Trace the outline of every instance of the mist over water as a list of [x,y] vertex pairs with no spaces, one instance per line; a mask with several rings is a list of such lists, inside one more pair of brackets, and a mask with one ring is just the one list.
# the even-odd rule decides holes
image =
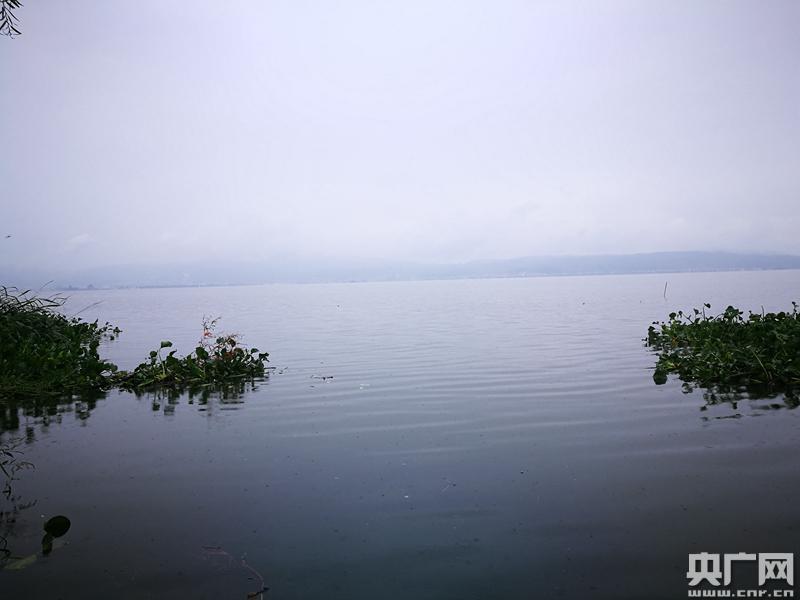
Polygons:
[[67,309],[88,307],[83,316],[112,320],[125,332],[103,352],[123,367],[131,367],[164,336],[185,352],[197,341],[201,315],[222,315],[221,329],[245,333],[245,342],[270,351],[274,373],[240,398],[195,399],[114,393],[90,406],[66,405],[52,416],[21,416],[20,431],[29,431],[25,457],[38,465],[14,486],[36,508],[21,513],[12,542],[22,554],[39,545],[38,514],[66,514],[73,521],[66,544],[29,569],[0,572],[3,588],[11,593],[43,595],[56,579],[63,598],[168,598],[179,592],[200,598],[243,597],[257,588],[257,578],[241,565],[241,557],[262,575],[275,598],[386,598],[672,598],[685,594],[688,552],[796,551],[798,528],[793,499],[798,492],[793,453],[798,442],[797,411],[769,408],[779,397],[704,407],[702,389],[685,395],[678,380],[656,387],[651,376],[656,357],[641,344],[648,324],[676,308],[689,308],[705,301],[721,311],[728,303],[756,310],[781,310],[800,294],[800,272],[775,272],[581,277],[77,292]]
[[[5,598],[306,600],[667,599],[686,597],[689,553],[800,552],[797,399],[734,392],[722,399],[654,374],[656,356],[641,342],[652,322],[697,306],[780,312],[800,300],[800,35],[800,3],[791,0],[706,2],[405,0],[398,2],[280,0],[71,2],[3,0],[0,21],[13,12],[23,34],[0,42],[0,292],[11,317],[0,333],[0,450],[0,466],[23,466],[0,492],[0,595]],[[68,294],[66,314],[121,326],[122,337],[102,344],[102,354],[125,371],[153,357],[143,381],[164,381],[169,373],[153,348],[185,354],[196,348],[205,319],[221,317],[217,333],[241,334],[244,343],[270,353],[269,376],[224,387],[134,394],[118,390],[61,397],[65,390],[133,382],[97,374],[108,366],[92,355],[93,328],[56,321],[25,289]],[[173,359],[191,385],[212,380],[242,357],[227,336],[210,362]],[[780,373],[789,386],[797,371],[785,349],[771,373],[748,340],[738,355],[761,363],[754,380]],[[755,571],[736,571],[738,588],[756,588]],[[762,336],[793,341],[781,326]],[[68,388],[73,362],[86,367]]]

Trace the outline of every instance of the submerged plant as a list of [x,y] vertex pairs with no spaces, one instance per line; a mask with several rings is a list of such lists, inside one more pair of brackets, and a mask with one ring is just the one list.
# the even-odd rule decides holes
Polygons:
[[23,452],[19,449],[23,442],[22,438],[12,438],[4,441],[0,440],[0,570],[4,568],[6,563],[10,558],[12,554],[8,547],[8,535],[12,530],[18,514],[23,510],[34,505],[36,503],[22,503],[19,496],[13,493],[12,485],[20,471],[34,468],[33,464],[22,459]]
[[[7,500],[11,499],[12,489],[12,482],[17,478],[16,476],[20,471],[33,468],[33,464],[27,461],[20,459],[23,453],[19,448],[22,443],[22,439],[12,439],[5,442],[0,443],[0,474],[3,480],[1,493],[3,497]],[[4,514],[0,509],[0,518]]]
[[42,554],[45,556],[51,553],[53,549],[53,543],[55,539],[62,537],[68,532],[71,526],[71,521],[66,517],[62,515],[58,515],[51,518],[45,523],[43,527],[45,534],[42,540]]
[[793,302],[791,312],[757,313],[749,312],[747,316],[739,309],[729,306],[721,314],[714,316],[706,314],[709,303],[687,315],[681,311],[670,313],[668,322],[653,322],[644,343],[660,353],[652,379],[658,384],[666,383],[668,373],[675,373],[688,385],[688,389],[695,385],[714,390],[728,391],[747,390],[764,395],[785,394],[789,405],[796,405],[797,392],[800,388],[800,316],[797,303]]

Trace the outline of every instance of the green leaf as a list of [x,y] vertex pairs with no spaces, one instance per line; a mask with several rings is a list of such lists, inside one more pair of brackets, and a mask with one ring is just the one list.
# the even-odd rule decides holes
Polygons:
[[70,529],[71,523],[69,519],[61,514],[48,520],[44,525],[44,531],[55,538],[63,536]]

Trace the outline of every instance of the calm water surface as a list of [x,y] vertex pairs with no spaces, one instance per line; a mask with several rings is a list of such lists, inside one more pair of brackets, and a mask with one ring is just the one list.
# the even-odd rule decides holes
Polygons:
[[[685,598],[688,552],[800,552],[799,410],[768,409],[781,399],[755,399],[703,409],[702,391],[684,394],[678,381],[655,387],[651,378],[654,357],[640,343],[650,321],[702,303],[779,311],[800,297],[800,272],[761,272],[103,291],[75,293],[68,306],[85,317],[113,321],[125,332],[103,352],[123,367],[133,366],[163,339],[172,339],[183,352],[194,347],[203,315],[221,316],[220,329],[244,334],[244,342],[270,352],[274,373],[241,399],[165,399],[115,392],[95,401],[76,399],[42,415],[33,410],[5,411],[3,437],[25,437],[25,458],[36,465],[13,485],[19,512],[7,532],[9,549],[28,560],[21,569],[0,571],[1,598],[97,599],[179,598],[244,599],[265,580],[269,599]],[[48,557],[40,556],[42,522],[56,514],[68,515],[73,525]]]

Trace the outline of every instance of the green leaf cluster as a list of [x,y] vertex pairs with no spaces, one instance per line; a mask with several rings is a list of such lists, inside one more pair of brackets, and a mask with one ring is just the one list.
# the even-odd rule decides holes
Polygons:
[[117,370],[116,366],[100,357],[99,346],[102,339],[115,339],[121,330],[108,324],[101,325],[97,321],[85,322],[76,317],[69,318],[56,310],[63,305],[65,299],[60,297],[41,298],[27,291],[20,292],[14,288],[0,287],[0,392],[41,393],[70,393],[107,388],[110,384],[109,377]]
[[800,387],[800,316],[797,303],[793,302],[791,310],[774,313],[745,313],[730,305],[721,314],[714,316],[705,313],[711,307],[709,303],[686,314],[681,311],[671,313],[667,322],[654,322],[649,328],[645,343],[657,351],[659,355],[653,377],[657,384],[665,383],[668,374],[673,373],[685,382],[708,388],[742,388],[762,391],[767,394],[784,393],[789,398],[795,398]]
[[150,352],[148,360],[142,363],[130,372],[121,372],[116,378],[118,384],[123,390],[140,391],[166,387],[175,388],[192,388],[210,384],[229,383],[239,380],[260,377],[265,374],[268,353],[239,345],[235,334],[216,337],[215,343],[208,345],[198,345],[193,352],[183,357],[177,356],[175,350],[168,351],[167,355],[162,355],[163,350],[173,347],[170,341],[163,341],[158,349]]
[[167,389],[177,392],[202,386],[231,384],[265,376],[268,353],[241,345],[236,335],[213,335],[216,320],[203,322],[203,337],[193,352],[186,356],[178,356],[170,341],[163,341],[158,349],[150,352],[149,357],[132,371],[122,371],[114,364],[99,357],[99,346],[104,339],[114,340],[121,332],[119,328],[66,316],[59,311],[66,299],[58,296],[46,298],[12,288],[0,287],[0,397],[19,397],[66,396],[78,393],[100,392],[115,387],[132,391]]

